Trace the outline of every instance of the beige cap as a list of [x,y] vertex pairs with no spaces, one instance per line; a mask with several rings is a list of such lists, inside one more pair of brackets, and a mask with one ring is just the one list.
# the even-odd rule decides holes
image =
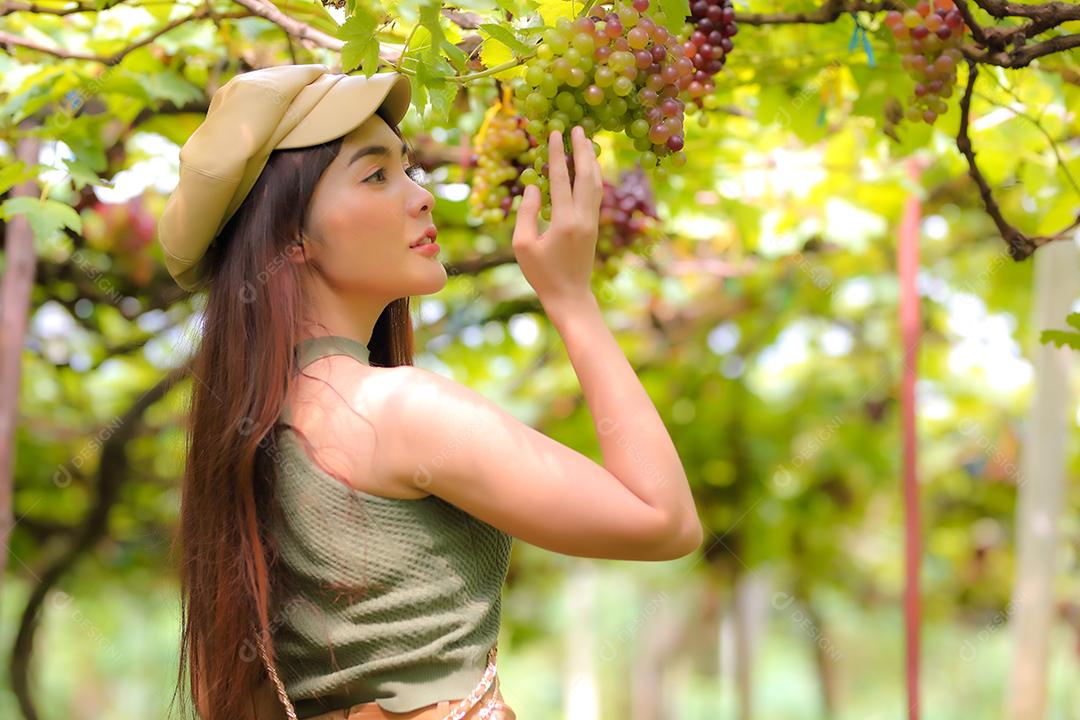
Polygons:
[[179,183],[167,201],[156,230],[164,254],[166,269],[182,288],[194,291],[204,280],[204,254],[252,188],[273,150],[319,145],[354,130],[385,104],[391,121],[397,125],[408,110],[412,91],[408,78],[395,72],[366,76],[333,73],[323,64],[273,66],[237,75],[218,89],[211,100],[206,117],[180,150]]

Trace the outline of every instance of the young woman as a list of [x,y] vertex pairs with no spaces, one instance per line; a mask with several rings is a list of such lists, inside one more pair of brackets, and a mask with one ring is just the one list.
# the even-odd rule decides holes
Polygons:
[[201,317],[201,342],[193,359],[189,442],[178,538],[182,592],[181,692],[185,671],[202,720],[286,718],[515,719],[500,693],[495,667],[501,591],[514,538],[563,554],[610,559],[667,560],[687,555],[701,542],[701,529],[680,458],[654,406],[609,331],[590,289],[602,189],[599,162],[581,128],[572,129],[569,161],[559,132],[550,137],[552,219],[545,232],[538,232],[539,192],[531,186],[519,206],[512,243],[521,270],[563,339],[594,419],[603,455],[603,465],[531,428],[473,390],[413,365],[408,297],[439,292],[448,279],[434,247],[415,244],[433,235],[434,196],[416,180],[397,123],[408,107],[408,81],[391,75],[342,76],[319,66],[285,66],[242,74],[216,92],[206,119],[181,151],[181,179],[158,228],[168,267],[181,286],[209,288]]

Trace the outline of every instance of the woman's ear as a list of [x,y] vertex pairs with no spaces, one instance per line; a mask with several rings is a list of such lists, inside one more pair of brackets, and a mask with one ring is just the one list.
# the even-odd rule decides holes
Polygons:
[[307,262],[310,258],[310,252],[309,241],[307,237],[303,235],[301,237],[290,244],[286,250],[286,254],[289,262],[299,265]]

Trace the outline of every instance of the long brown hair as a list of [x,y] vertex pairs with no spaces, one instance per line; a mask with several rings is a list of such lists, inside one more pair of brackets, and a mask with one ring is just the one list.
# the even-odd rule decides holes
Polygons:
[[[181,590],[181,636],[178,679],[169,715],[177,694],[190,699],[203,720],[235,720],[254,716],[254,692],[267,674],[267,663],[251,650],[261,638],[272,669],[274,655],[269,616],[275,553],[268,527],[274,500],[275,466],[271,456],[275,428],[290,385],[298,371],[292,349],[299,340],[303,302],[300,272],[310,271],[310,265],[287,262],[290,253],[298,251],[308,207],[317,181],[340,150],[342,137],[318,146],[274,151],[249,194],[208,251],[208,286],[198,346],[189,363],[192,386],[186,431],[188,440],[178,529],[171,551],[177,563]],[[370,365],[385,367],[413,364],[413,336],[408,297],[393,300],[378,318],[368,345]],[[400,138],[401,132],[380,107],[379,114]]]

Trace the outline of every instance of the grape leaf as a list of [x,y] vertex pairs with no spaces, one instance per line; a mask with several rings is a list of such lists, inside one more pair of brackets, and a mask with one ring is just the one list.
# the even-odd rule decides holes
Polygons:
[[12,187],[27,180],[37,177],[38,173],[47,169],[46,166],[39,164],[28,166],[21,160],[17,160],[0,168],[0,193],[5,193]]
[[50,199],[40,200],[36,197],[21,197],[7,198],[0,207],[0,218],[9,221],[14,215],[25,214],[37,240],[46,239],[54,232],[62,227],[67,227],[76,233],[82,233],[82,218],[69,204]]
[[341,51],[342,72],[350,72],[363,63],[365,67],[364,74],[370,76],[366,69],[369,65],[371,56],[373,51],[377,62],[379,46],[374,33],[377,22],[374,16],[365,9],[358,7],[355,15],[349,17],[346,21],[338,30],[338,37],[346,42]]
[[[1080,350],[1080,332],[1067,331],[1068,330],[1045,330],[1040,333],[1040,343],[1053,343],[1059,347],[1063,347],[1067,345],[1073,349]],[[1080,312],[1075,312],[1069,314],[1066,318],[1066,323],[1071,327],[1080,331]]]
[[1071,349],[1080,350],[1080,333],[1074,333],[1065,331],[1053,330],[1044,330],[1040,335],[1040,343],[1052,343],[1059,347],[1069,346]]
[[64,162],[67,167],[67,171],[74,183],[76,189],[80,189],[87,185],[104,186],[109,187],[112,183],[103,179],[91,168],[82,162],[65,157]]
[[439,57],[433,67],[422,63],[417,69],[417,82],[425,88],[427,97],[430,104],[430,116],[426,118],[429,122],[446,122],[449,117],[449,111],[460,87],[458,83],[445,80],[442,76],[451,74],[451,70],[445,58]]
[[575,10],[579,3],[571,2],[571,0],[536,0],[537,9],[545,25],[554,27],[558,19],[562,17],[571,18],[575,18]]
[[667,29],[673,33],[678,34],[682,30],[686,17],[690,15],[689,6],[689,0],[659,0],[659,7],[664,15],[664,24]]
[[468,57],[458,46],[448,40],[444,40],[442,46],[445,51],[448,58],[456,70],[460,73],[464,73],[467,67]]
[[420,13],[420,23],[429,32],[431,39],[429,46],[424,51],[424,60],[426,65],[433,65],[441,56],[440,49],[445,38],[440,21],[440,4],[428,1],[421,6]]
[[[510,51],[507,47],[501,44],[485,41],[481,46],[480,55],[481,61],[487,68],[491,68],[513,60],[515,56]],[[494,74],[493,77],[501,79],[508,79],[523,74],[525,70],[523,65],[518,65]]]
[[516,37],[513,32],[500,25],[492,23],[483,23],[478,27],[490,37],[505,45],[513,52],[518,55],[523,55],[529,53],[531,48]]

